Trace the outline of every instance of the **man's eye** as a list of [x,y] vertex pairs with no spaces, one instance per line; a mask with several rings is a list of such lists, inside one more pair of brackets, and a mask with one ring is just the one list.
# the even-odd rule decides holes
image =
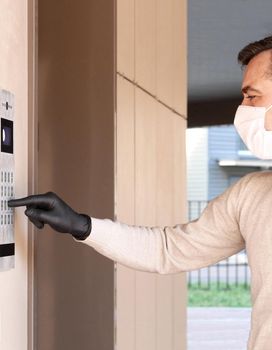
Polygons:
[[257,96],[255,95],[251,96],[253,95],[249,96],[246,96],[247,99],[251,100],[255,98]]

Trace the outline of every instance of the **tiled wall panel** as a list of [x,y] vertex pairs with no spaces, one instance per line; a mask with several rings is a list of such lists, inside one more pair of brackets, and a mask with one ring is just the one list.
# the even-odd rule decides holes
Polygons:
[[134,51],[135,44],[134,39],[135,35],[135,0],[118,0],[117,13],[117,71],[131,80],[134,80],[135,50]]
[[135,0],[135,79],[136,83],[153,95],[156,95],[156,79],[157,81],[156,72],[156,52],[157,18],[157,0]]
[[[132,67],[132,57],[128,55],[125,65],[123,60],[125,56],[122,52],[117,52],[118,64],[118,72],[130,80],[129,82],[119,76],[117,80],[117,90],[116,165],[116,207],[117,219],[124,222],[147,226],[160,225],[172,225],[186,221],[186,161],[185,157],[186,103],[186,33],[174,33],[185,28],[186,16],[184,1],[178,0],[165,1],[159,0],[134,0],[135,14],[127,33],[117,34],[124,46],[126,36],[132,37],[132,24],[135,24],[135,55],[134,60],[135,76],[132,80],[131,69],[122,67]],[[117,350],[182,350],[186,348],[186,275],[182,273],[174,275],[161,275],[154,273],[135,271],[117,263],[116,284],[117,301],[116,310]],[[120,8],[117,12],[120,16],[131,15],[131,0],[125,7],[124,0],[119,0]],[[118,25],[118,31],[128,28],[128,18],[123,18]],[[127,47],[131,54],[131,41]],[[180,10],[184,12],[176,14]]]
[[[116,215],[119,221],[129,224],[134,224],[135,220],[134,215],[134,206],[135,198],[134,191],[135,183],[134,138],[134,85],[121,77],[117,77],[117,111],[116,134],[116,160],[117,164],[116,183]],[[116,276],[116,328],[116,341],[118,345],[118,349],[135,349],[135,312],[136,307],[135,300],[136,290],[135,286],[136,280],[136,271],[117,263]]]

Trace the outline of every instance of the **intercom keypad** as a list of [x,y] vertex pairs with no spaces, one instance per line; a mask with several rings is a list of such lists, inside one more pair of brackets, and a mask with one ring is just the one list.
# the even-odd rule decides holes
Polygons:
[[14,153],[14,127],[15,123],[14,118],[14,95],[10,92],[6,90],[0,89],[0,187],[0,206],[1,210],[0,215],[0,271],[6,270],[15,267],[15,250],[14,227],[14,209],[8,207],[8,200],[9,200],[15,197],[14,189],[15,183],[15,179],[14,170],[15,166]]
[[13,222],[13,209],[8,207],[8,200],[14,198],[14,175],[12,170],[11,169],[7,169],[5,170],[1,170],[1,195],[0,199],[1,203],[1,210],[0,229],[1,233],[8,239],[7,235],[8,236],[11,234]]

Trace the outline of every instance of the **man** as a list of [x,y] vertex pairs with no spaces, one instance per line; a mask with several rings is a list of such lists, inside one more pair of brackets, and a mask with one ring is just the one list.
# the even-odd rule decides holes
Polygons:
[[[272,341],[272,216],[270,212],[272,207],[272,172],[249,173],[208,204],[199,219],[172,227],[144,227],[130,226],[117,222],[92,218],[87,215],[77,213],[55,194],[51,192],[10,201],[9,207],[27,206],[25,213],[37,228],[43,228],[44,224],[48,224],[58,232],[71,233],[74,239],[92,247],[102,254],[120,263],[139,270],[168,274],[201,268],[215,263],[238,252],[246,247],[252,279],[252,301],[253,305],[251,329],[248,345],[249,350],[270,350]],[[269,152],[264,153],[264,145],[269,145],[272,129],[272,110],[268,110],[272,102],[272,36],[255,43],[250,44],[239,53],[239,62],[246,66],[242,87],[244,97],[235,117],[235,124],[239,132],[252,151],[265,158],[269,157]]]

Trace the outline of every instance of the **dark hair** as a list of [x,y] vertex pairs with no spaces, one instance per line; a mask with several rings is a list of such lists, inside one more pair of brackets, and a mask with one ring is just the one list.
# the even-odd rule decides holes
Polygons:
[[238,56],[238,62],[243,66],[247,66],[250,61],[253,58],[260,53],[267,50],[272,49],[272,36],[269,36],[261,40],[253,42],[244,47],[239,53]]

